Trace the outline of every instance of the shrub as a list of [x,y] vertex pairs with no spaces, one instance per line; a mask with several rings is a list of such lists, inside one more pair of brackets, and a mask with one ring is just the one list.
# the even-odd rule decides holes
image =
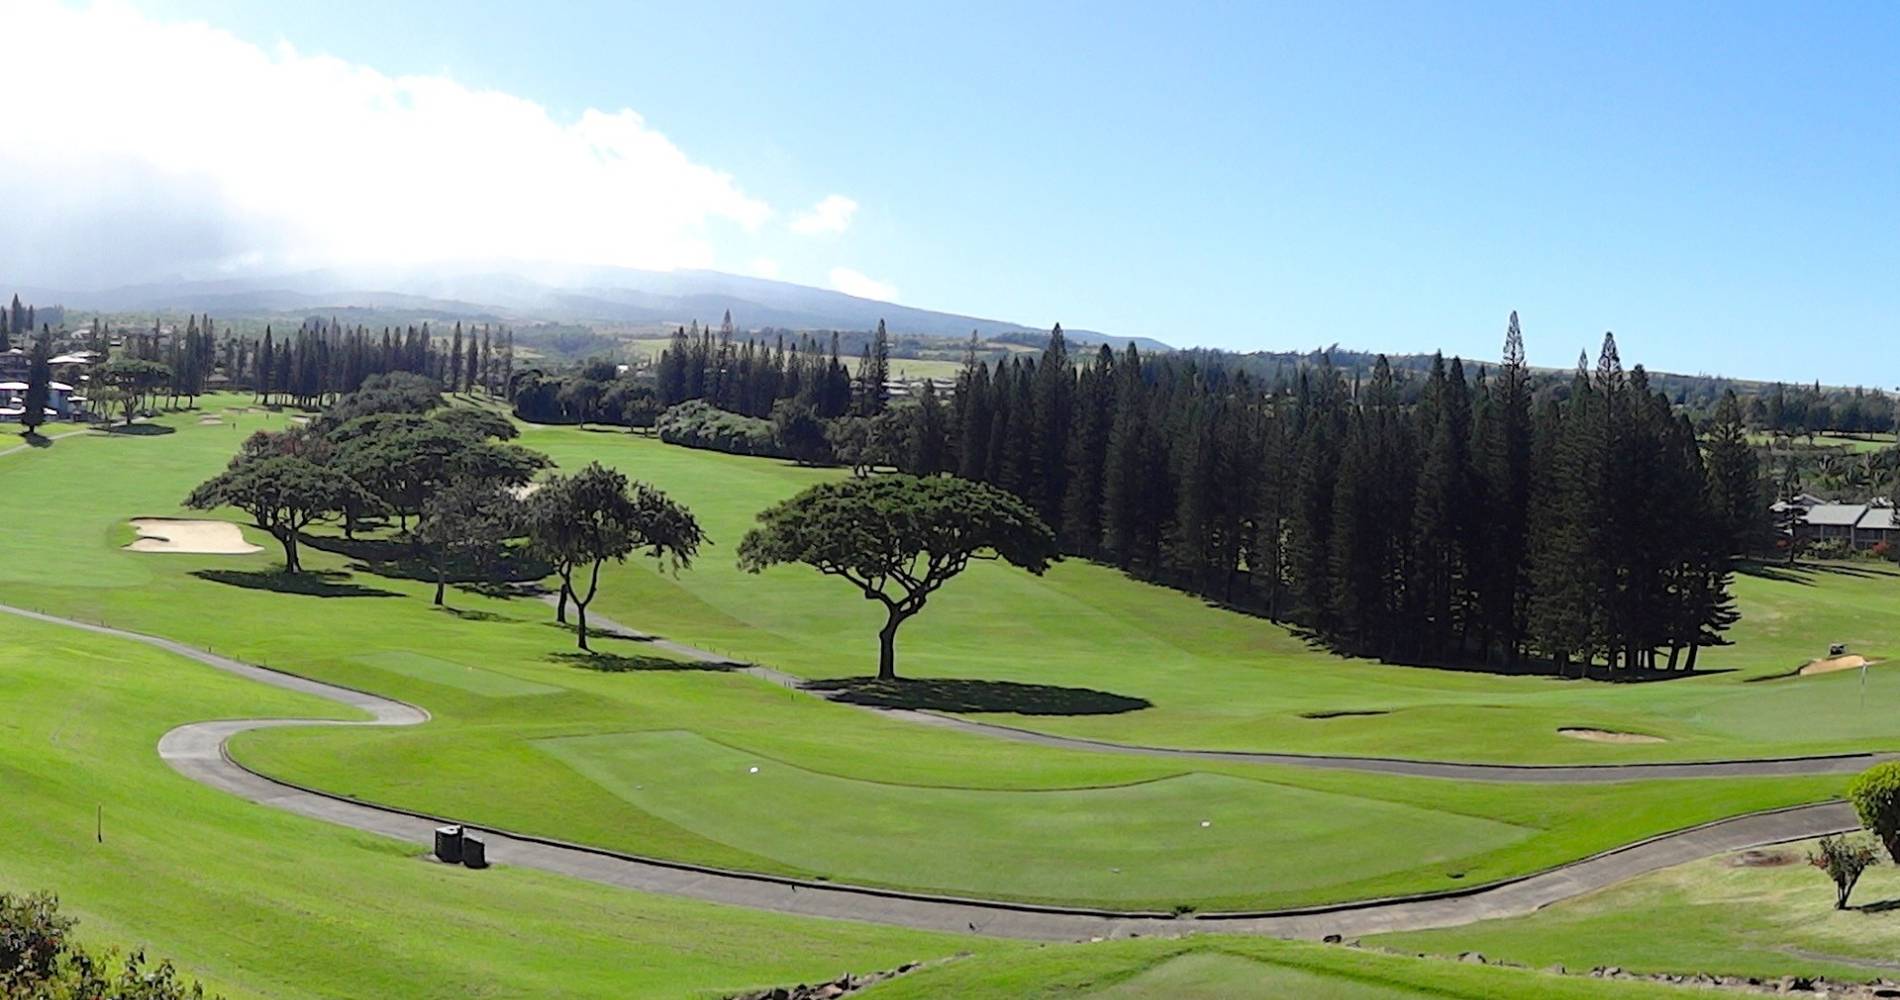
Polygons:
[[206,995],[201,985],[182,980],[169,962],[150,964],[141,950],[123,956],[91,953],[74,945],[69,936],[75,920],[59,915],[57,898],[45,892],[20,897],[0,892],[0,997],[45,1000],[199,1000]]
[[701,400],[691,400],[669,408],[660,415],[655,425],[660,439],[668,443],[750,456],[785,457],[769,421],[720,410]]
[[1847,789],[1847,797],[1855,806],[1862,824],[1879,838],[1893,859],[1900,862],[1900,761],[1891,761],[1874,766],[1855,778]]
[[1836,910],[1845,910],[1852,890],[1863,872],[1879,863],[1878,855],[1872,845],[1845,837],[1825,837],[1818,843],[1817,850],[1808,854],[1808,864],[1825,872],[1836,885]]

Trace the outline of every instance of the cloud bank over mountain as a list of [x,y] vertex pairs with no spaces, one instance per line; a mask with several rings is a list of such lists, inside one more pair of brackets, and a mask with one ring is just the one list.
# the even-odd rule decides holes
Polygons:
[[75,10],[38,0],[0,2],[0,36],[8,39],[8,87],[0,102],[12,141],[0,145],[0,273],[38,284],[74,286],[337,265],[389,265],[499,257],[664,270],[716,266],[724,246],[733,260],[751,259],[746,240],[768,225],[836,236],[847,227],[857,202],[835,194],[789,222],[727,172],[697,161],[630,109],[590,109],[564,121],[533,100],[466,86],[446,76],[399,76],[281,45],[268,50],[203,24],[161,23],[114,4]]

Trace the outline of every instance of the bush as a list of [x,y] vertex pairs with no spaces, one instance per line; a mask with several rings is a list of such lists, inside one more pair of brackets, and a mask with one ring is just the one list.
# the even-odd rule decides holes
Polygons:
[[198,1000],[206,995],[201,985],[182,980],[169,962],[149,964],[142,951],[123,956],[91,953],[74,945],[69,936],[75,920],[58,914],[58,901],[52,894],[40,893],[21,897],[0,892],[0,997],[45,1000]]
[[1900,760],[1876,765],[1855,778],[1849,785],[1846,794],[1855,807],[1863,825],[1879,837],[1893,859],[1900,862]]
[[669,408],[660,415],[655,425],[660,439],[669,443],[748,456],[785,457],[785,452],[779,445],[769,421],[717,409],[702,400],[691,400]]
[[1844,837],[1823,837],[1815,851],[1808,854],[1810,865],[1825,872],[1835,884],[1837,892],[1835,910],[1845,910],[1852,890],[1863,872],[1879,863],[1878,855],[1870,844]]

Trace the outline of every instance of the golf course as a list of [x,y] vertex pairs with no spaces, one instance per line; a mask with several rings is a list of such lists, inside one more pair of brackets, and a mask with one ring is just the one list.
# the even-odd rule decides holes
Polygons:
[[[877,618],[867,603],[809,568],[741,572],[732,551],[760,509],[844,472],[679,448],[627,431],[521,425],[521,443],[552,456],[556,473],[597,462],[659,487],[694,510],[710,540],[690,567],[668,573],[641,559],[606,566],[592,613],[607,627],[586,653],[530,587],[451,586],[442,608],[392,528],[346,536],[332,523],[305,532],[300,576],[280,573],[274,540],[232,511],[199,528],[181,502],[255,431],[288,428],[300,415],[213,396],[197,410],[0,454],[16,528],[0,537],[0,578],[11,606],[124,631],[417,707],[427,721],[402,727],[268,726],[236,732],[226,751],[245,770],[341,800],[710,872],[965,901],[1192,920],[1484,888],[1728,817],[1834,800],[1865,753],[1896,749],[1879,709],[1900,682],[1880,668],[1799,674],[1835,641],[1877,662],[1900,620],[1893,572],[1871,563],[1752,567],[1736,583],[1743,621],[1692,677],[1621,685],[1384,665],[1319,651],[1282,627],[1075,560],[1036,576],[976,563],[903,632],[897,645],[903,682],[874,684]],[[976,954],[877,986],[876,995],[1010,995],[1011,976],[1031,976],[1053,996],[1234,995],[1230,982],[1336,983],[1344,997],[1572,995],[1562,981],[1512,984],[1509,970],[1446,968],[1244,937],[1130,942],[1025,953],[1008,940],[755,911],[598,885],[507,864],[475,873],[416,863],[417,848],[249,803],[171,773],[154,750],[162,733],[191,721],[248,718],[352,719],[351,708],[247,681],[133,641],[0,614],[0,639],[23,654],[4,681],[20,709],[5,763],[35,807],[10,813],[30,851],[0,862],[5,885],[57,887],[88,935],[160,951],[229,995],[326,995],[315,965],[342,981],[402,983],[405,995],[461,995],[466,976],[491,975],[519,993],[559,975],[562,994],[707,992]],[[234,906],[259,942],[331,927],[279,969],[234,964],[217,943]],[[1390,762],[1553,766],[1489,781],[1389,773]],[[468,951],[501,920],[514,938],[592,942],[601,952]],[[1661,781],[1613,765],[1797,759],[1753,774],[1691,768]],[[375,928],[424,954],[378,955],[341,943]],[[608,975],[625,948],[666,951],[633,981]],[[1395,938],[1405,950],[1451,951],[1457,928]],[[131,898],[109,887],[133,870],[167,888]],[[743,935],[796,940],[795,948],[730,951]],[[1564,729],[1642,735],[1644,742],[1580,739]],[[1643,881],[1612,889],[1661,906]],[[1588,919],[1560,906],[1523,920]],[[533,921],[585,921],[534,935]],[[1510,919],[1483,939],[1510,941]]]

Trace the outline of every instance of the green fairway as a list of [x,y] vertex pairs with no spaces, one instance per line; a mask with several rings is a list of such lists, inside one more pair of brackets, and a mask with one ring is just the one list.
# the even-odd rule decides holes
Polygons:
[[1760,852],[1709,859],[1666,870],[1517,919],[1493,921],[1456,929],[1386,936],[1375,941],[1401,950],[1440,953],[1477,949],[1490,957],[1542,967],[1558,962],[1576,970],[1611,965],[1644,972],[1707,973],[1773,978],[1794,974],[1858,981],[1894,976],[1900,942],[1900,868],[1874,867],[1859,881],[1846,912],[1833,910],[1834,889],[1825,874],[1805,864],[1804,854],[1813,844],[1796,844]]
[[[581,658],[542,602],[450,591],[450,612],[430,607],[428,583],[371,573],[365,563],[388,539],[347,543],[327,533],[305,546],[311,577],[288,583],[271,570],[277,555],[207,556],[125,552],[127,517],[178,514],[182,495],[227,460],[238,433],[185,414],[164,420],[176,433],[136,437],[88,435],[0,458],[15,504],[47,514],[0,538],[0,567],[32,585],[8,590],[9,601],[178,638],[219,652],[411,701],[433,714],[429,725],[396,731],[284,730],[243,734],[233,753],[266,772],[369,800],[641,854],[743,869],[1045,901],[1147,909],[1268,907],[1464,886],[1550,866],[1669,829],[1835,794],[1834,779],[1722,780],[1552,787],[1448,782],[1224,762],[1182,764],[1164,759],[1056,750],[915,726],[703,665],[671,661],[647,644],[601,639],[602,657]],[[1111,738],[1208,741],[1282,732],[1271,744],[1454,756],[1601,759],[1626,749],[1524,735],[1525,717],[1617,728],[1621,717],[1593,703],[1663,701],[1764,740],[1791,739],[1788,707],[1814,691],[1815,739],[1843,745],[1887,732],[1877,708],[1887,675],[1877,668],[1864,715],[1826,711],[1857,692],[1851,675],[1743,685],[1727,674],[1688,682],[1610,687],[1367,666],[1308,651],[1277,628],[1073,562],[1040,579],[983,565],[949,585],[903,635],[901,668],[919,673],[1064,685],[1150,699],[1155,707],[1103,716],[1004,715],[1014,725],[1086,727]],[[527,433],[568,467],[591,456],[614,462],[681,495],[713,529],[716,546],[676,580],[639,564],[611,570],[599,604],[628,623],[813,675],[860,673],[873,644],[866,603],[814,573],[738,574],[729,561],[740,529],[763,502],[831,473],[657,445],[623,434],[566,428]],[[725,753],[768,759],[789,779],[774,810],[753,808],[754,785],[699,779]],[[1866,607],[1838,618],[1879,617],[1877,580],[1816,573],[1816,585],[1758,581],[1791,608],[1827,587],[1864,595]],[[1414,701],[1391,717],[1300,719],[1306,707],[1347,708],[1369,699]],[[1039,711],[1090,710],[1102,699],[1057,687],[1020,706]],[[1040,796],[1066,796],[1096,811],[1097,822],[1051,821]],[[1192,850],[1166,859],[1149,835],[1208,819],[1183,831]],[[685,749],[658,760],[640,734],[686,733]],[[239,414],[243,434],[282,417]],[[1404,829],[1413,850],[1390,851],[1390,830]],[[1221,715],[1253,720],[1253,729],[1208,724]]]
[[[981,894],[1055,899],[1072,896],[1111,901],[1218,898],[1239,878],[1291,892],[1327,886],[1340,868],[1370,877],[1446,863],[1513,844],[1535,832],[1504,823],[1392,803],[1199,772],[1111,787],[1022,791],[927,787],[856,780],[807,770],[678,731],[547,739],[540,747],[634,806],[694,832],[804,870],[827,872],[842,879]],[[1408,849],[1401,854],[1355,830],[1408,829]],[[1331,844],[1326,867],[1314,867],[1302,844]]]
[[260,715],[335,716],[337,706],[232,677],[140,645],[0,614],[0,644],[10,651],[0,681],[8,722],[0,727],[0,842],[0,891],[55,890],[88,942],[147,948],[235,998],[547,996],[596,997],[719,995],[744,987],[833,976],[842,968],[869,970],[966,951],[1012,950],[1009,944],[832,921],[798,919],[640,894],[524,870],[472,871],[425,862],[418,848],[296,817],[198,785],[171,771],[154,752],[159,735],[183,721]]
[[1657,985],[1554,976],[1523,970],[1407,958],[1354,949],[1279,941],[1225,937],[1199,937],[1188,940],[1133,940],[1057,946],[964,959],[932,966],[864,992],[865,1000],[920,1000],[945,996],[969,1000],[1159,1000],[1408,1000],[1431,997],[1453,1000],[1563,1000],[1600,997],[1657,1000],[1684,996],[1681,990]]
[[[1011,724],[1097,739],[1165,745],[1541,763],[1749,757],[1900,747],[1900,732],[1877,706],[1900,702],[1900,669],[1872,669],[1863,711],[1857,674],[1763,680],[1795,669],[1839,642],[1876,660],[1891,656],[1900,630],[1900,572],[1882,564],[1858,563],[1739,574],[1734,588],[1744,616],[1730,646],[1703,651],[1703,676],[1645,684],[1605,684],[1392,666],[1326,655],[1269,622],[1215,609],[1183,594],[1131,581],[1106,568],[1071,560],[1039,579],[998,565],[977,565],[945,588],[899,635],[899,672],[911,677],[978,678],[1099,691],[1153,702],[1152,708],[1115,714],[1082,714],[1093,699],[1054,692],[1034,717],[1007,716]],[[580,433],[570,428],[528,428],[524,440],[568,467],[599,458],[655,483],[690,504],[717,544],[693,570],[674,579],[636,563],[611,570],[598,607],[621,622],[812,677],[863,675],[874,669],[880,611],[838,582],[797,566],[744,575],[732,565],[730,551],[760,508],[838,472],[683,449],[628,435]],[[1558,733],[1568,726],[1631,731],[1664,738],[1651,744],[1586,743]]]

